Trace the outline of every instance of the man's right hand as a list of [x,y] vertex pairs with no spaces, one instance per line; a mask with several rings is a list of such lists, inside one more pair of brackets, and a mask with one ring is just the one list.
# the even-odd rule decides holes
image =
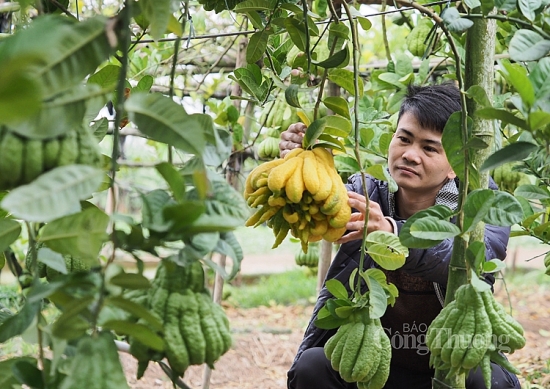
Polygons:
[[279,144],[280,152],[280,157],[282,158],[292,150],[297,148],[302,147],[302,142],[306,129],[306,125],[302,123],[294,123],[289,126],[287,130],[283,131],[281,134],[281,140]]

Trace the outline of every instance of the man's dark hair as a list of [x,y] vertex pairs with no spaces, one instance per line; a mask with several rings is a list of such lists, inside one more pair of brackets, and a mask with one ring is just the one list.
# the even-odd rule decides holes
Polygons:
[[412,113],[422,127],[433,129],[439,132],[443,132],[444,127],[451,114],[461,110],[461,101],[459,89],[452,83],[448,82],[443,84],[426,86],[409,85],[398,115],[398,122],[404,113]]

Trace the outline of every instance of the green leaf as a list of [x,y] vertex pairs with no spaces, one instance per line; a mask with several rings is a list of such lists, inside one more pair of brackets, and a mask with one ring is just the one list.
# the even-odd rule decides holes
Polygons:
[[0,387],[8,389],[9,388],[14,388],[20,387],[20,383],[15,377],[12,368],[21,361],[25,361],[32,364],[36,365],[37,361],[33,358],[24,356],[26,357],[14,357],[0,361]]
[[109,120],[104,117],[96,121],[91,125],[89,130],[93,135],[95,139],[99,142],[104,138],[107,133],[109,129]]
[[306,130],[303,141],[303,147],[306,148],[314,144],[320,135],[324,133],[327,123],[326,118],[328,117],[323,117],[312,122]]
[[109,221],[109,216],[97,207],[91,207],[78,213],[66,216],[52,221],[43,227],[40,231],[38,240],[45,243],[49,248],[62,254],[69,255],[82,259],[87,262],[94,263],[96,262],[103,244],[108,240],[107,228]]
[[107,17],[99,16],[77,22],[62,16],[47,15],[36,18],[28,28],[18,30],[13,36],[3,41],[3,46],[0,50],[0,58],[5,61],[19,56],[32,55],[42,55],[44,60],[33,65],[33,74],[43,85],[42,89],[45,99],[52,97],[79,84],[113,53],[118,43],[111,27],[108,27],[109,20]]
[[[211,186],[204,202],[206,209],[198,218],[191,223],[183,225],[182,221],[177,220],[165,209],[164,216],[170,220],[173,220],[175,225],[172,231],[178,231],[187,234],[194,234],[202,232],[227,232],[243,225],[248,216],[248,210],[241,193],[238,192],[223,179],[218,179],[211,182]],[[196,188],[189,192],[188,200],[195,200],[200,197]]]
[[442,205],[436,205],[424,210],[420,211],[416,213],[407,220],[401,229],[399,236],[401,243],[408,248],[419,248],[423,249],[432,247],[440,242],[440,240],[430,239],[433,237],[425,238],[418,238],[412,235],[410,230],[412,225],[417,221],[428,217],[432,218],[434,217],[439,220],[447,220],[453,215],[453,211],[449,207]]
[[61,384],[60,389],[87,388],[107,388],[128,389],[128,385],[123,371],[113,336],[110,332],[102,332],[92,335],[86,335],[78,341],[77,348],[69,370],[70,374]]
[[370,143],[374,138],[375,136],[375,132],[373,128],[371,127],[363,127],[361,128],[360,129],[360,142],[361,146],[367,149]]
[[477,275],[473,269],[470,269],[471,276],[471,280],[470,281],[475,290],[479,293],[482,292],[487,291],[491,289],[491,286],[486,282],[479,278],[479,276]]
[[39,176],[36,180],[27,185],[16,188],[6,195],[0,204],[0,206],[17,217],[28,221],[41,222],[48,222],[66,215],[80,210],[80,201],[90,197],[103,181],[103,172],[99,169],[84,165],[68,165],[56,168]]
[[62,255],[46,247],[43,247],[38,250],[37,255],[37,260],[42,263],[58,272],[62,274],[68,274],[66,263]]
[[42,372],[36,365],[35,361],[31,360],[19,360],[12,365],[11,369],[15,378],[21,383],[31,388],[36,389],[42,389],[45,387],[45,383],[43,381]]
[[87,83],[99,85],[103,89],[110,89],[114,90],[117,84],[121,67],[116,65],[109,64],[99,70],[88,78]]
[[298,96],[299,90],[299,86],[295,84],[291,84],[285,91],[285,99],[287,103],[291,106],[298,108],[301,108],[300,102]]
[[353,156],[345,154],[336,154],[334,157],[336,168],[338,172],[347,172],[352,174],[357,172],[361,170],[357,161]]
[[181,22],[172,14],[170,14],[169,17],[167,29],[167,33],[171,33],[177,36],[181,36],[183,35],[183,31]]
[[21,335],[32,323],[35,319],[38,312],[40,310],[41,302],[37,301],[32,303],[26,302],[22,309],[14,315],[6,319],[0,326],[0,343],[3,343],[15,336]]
[[355,18],[364,31],[367,31],[371,29],[372,25],[372,24],[369,18],[359,16]]
[[[224,129],[218,128],[212,130],[212,135],[210,138],[202,155],[204,165],[218,167],[222,165],[229,157],[231,155],[233,142],[232,133]],[[207,122],[211,125],[211,121]]]
[[347,42],[350,38],[350,29],[346,24],[342,23],[331,23],[329,27],[329,38],[327,44],[328,49],[333,46],[336,47],[341,47],[346,40]]
[[140,0],[141,11],[146,15],[149,22],[149,33],[154,40],[157,40],[163,37],[167,30],[171,14],[171,0]]
[[490,170],[507,163],[516,161],[520,161],[528,157],[530,153],[536,150],[538,146],[535,144],[529,142],[517,141],[519,142],[512,143],[497,151],[493,154],[487,158],[481,167],[481,171]]
[[481,150],[488,148],[488,144],[483,140],[476,136],[472,136],[467,142],[465,146],[466,149],[470,149]]
[[519,185],[514,192],[514,196],[521,197],[532,200],[545,200],[550,199],[550,191],[546,188],[541,187],[534,185]]
[[183,200],[185,196],[186,186],[184,178],[172,164],[167,162],[162,162],[154,166],[167,183],[169,186],[175,199],[179,202]]
[[527,129],[527,123],[522,119],[514,115],[513,113],[503,109],[498,109],[490,107],[476,109],[475,116],[485,119],[496,119],[501,121],[505,124],[511,124],[518,127]]
[[468,89],[467,93],[468,97],[472,98],[475,101],[482,107],[491,107],[492,105],[490,101],[484,88],[478,85],[473,85]]
[[10,219],[0,219],[0,252],[2,252],[8,248],[12,243],[16,241],[19,236],[21,232],[21,225],[17,221]]
[[203,114],[195,114],[191,115],[187,114],[184,108],[168,97],[158,94],[135,93],[131,95],[125,104],[125,109],[128,111],[130,120],[138,126],[139,130],[153,140],[165,143],[189,153],[200,155],[203,151],[206,143],[205,136],[207,130],[199,118],[202,118]]
[[410,232],[413,237],[424,239],[428,239],[440,241],[457,236],[461,233],[460,229],[454,224],[446,220],[442,220],[434,216],[427,216],[412,223],[410,227]]
[[388,304],[387,301],[387,297],[384,289],[377,279],[374,278],[367,275],[369,273],[361,273],[367,284],[369,291],[369,319],[377,319],[383,316],[386,310]]
[[347,321],[347,317],[346,319],[329,315],[328,316],[322,317],[317,317],[314,322],[315,326],[322,329],[332,329],[337,328],[346,323]]
[[480,241],[474,241],[469,244],[466,250],[466,259],[469,264],[471,268],[476,270],[477,274],[479,269],[481,268],[481,264],[485,262],[485,246],[484,242]]
[[516,0],[495,0],[495,5],[499,11],[512,11],[516,9]]
[[107,90],[100,89],[98,86],[92,84],[87,86],[83,85],[77,86],[43,104],[42,109],[34,115],[30,115],[24,120],[14,125],[10,126],[10,130],[29,138],[42,140],[56,137],[65,134],[69,131],[74,131],[76,127],[81,126],[85,116],[87,105],[99,100],[102,107],[106,102]]
[[[462,113],[459,111],[451,114],[444,128],[442,136],[442,143],[449,162],[453,170],[460,180],[464,180],[464,152],[462,135]],[[471,123],[471,118],[468,118],[469,126]]]
[[[528,201],[521,197],[517,199],[519,200],[522,205],[522,207],[524,211],[524,218],[522,221],[521,226],[525,228],[529,228],[533,226],[533,223],[538,223],[539,218],[545,213],[540,212],[536,213],[533,213],[532,209]],[[520,231],[522,232],[526,232],[528,236],[529,235],[529,231]],[[526,203],[527,207],[523,204]]]
[[539,60],[528,76],[535,90],[535,94],[537,99],[541,99],[546,96],[550,95],[550,57],[546,57]]
[[141,305],[134,302],[130,300],[120,297],[112,296],[114,297],[108,297],[105,301],[105,305],[113,305],[129,313],[133,316],[137,317],[146,321],[152,328],[154,330],[158,332],[163,332],[163,324],[161,320],[147,309]]
[[408,249],[402,245],[397,235],[383,231],[374,231],[367,235],[366,242],[367,252],[378,265],[384,269],[389,270],[395,270],[403,266],[408,255]]
[[534,21],[536,16],[536,12],[541,6],[541,0],[518,0],[518,5],[520,10],[524,17],[531,21]]
[[383,81],[399,89],[405,89],[406,85],[400,80],[402,78],[398,74],[389,72],[385,72],[387,73],[382,73],[378,75],[378,78]]
[[351,302],[348,297],[344,299],[331,299],[327,300],[326,305],[327,308],[330,313],[333,317],[338,317],[337,312],[336,314],[336,309],[343,306],[351,306]]
[[493,0],[482,0],[481,3],[481,8],[483,15],[487,15],[493,11],[495,6],[495,1]]
[[399,294],[397,287],[393,284],[388,283],[385,273],[381,269],[372,268],[362,272],[367,276],[376,280],[384,289],[387,293],[388,297],[388,304],[394,305],[395,300]]
[[[501,63],[503,68],[502,72],[506,79],[514,88],[519,94],[522,100],[527,107],[533,106],[535,99],[534,89],[527,75],[527,70],[521,65],[516,63],[512,64],[507,60],[503,60]],[[528,35],[537,33],[526,30],[519,30],[514,36],[510,44],[510,54],[512,57],[512,50],[514,38],[519,39],[526,34],[521,31],[527,31]],[[527,47],[520,49],[522,50],[521,55],[524,56],[528,51]],[[550,49],[550,41],[548,41],[548,45],[546,52]],[[529,59],[523,58],[519,61],[526,61]],[[528,44],[534,44],[532,41]]]
[[76,298],[72,300],[64,306],[64,310],[63,312],[52,325],[52,334],[57,337],[64,339],[75,339],[83,335],[89,328],[89,322],[82,317],[89,313],[89,306],[94,300],[94,296],[86,296],[81,298]]
[[272,3],[268,0],[246,0],[237,4],[233,10],[234,12],[238,13],[242,13],[254,11],[270,11],[274,8]]
[[[316,146],[321,147],[329,148],[335,150],[345,153],[347,152],[344,144],[337,138],[333,136],[326,134],[321,134],[318,139],[318,143],[316,143]],[[357,170],[353,171],[356,172]]]
[[0,72],[0,124],[14,124],[38,112],[41,107],[42,101],[42,93],[39,82],[29,74],[23,72],[20,61],[12,61],[2,66],[2,72]]
[[244,68],[235,69],[234,74],[229,76],[229,78],[235,80],[241,87],[245,91],[262,103],[266,97],[272,82],[263,82],[261,69],[254,63],[248,65]]
[[135,273],[128,273],[122,272],[110,278],[109,282],[114,285],[127,289],[135,290],[136,289],[148,289],[151,285],[148,279],[141,274]]
[[346,138],[350,133],[352,128],[352,124],[350,120],[340,116],[330,115],[332,116],[327,116],[323,118],[325,121],[325,128],[323,132],[325,134],[332,135],[337,137]]
[[395,181],[384,166],[380,164],[370,165],[366,170],[366,173],[377,179],[388,182],[388,188],[390,192],[397,192],[398,187]]
[[[328,79],[344,89],[353,95],[355,94],[354,81],[354,73],[346,69],[337,69],[330,69],[328,75]],[[363,82],[361,78],[358,79],[359,87],[359,97],[363,97]]]
[[281,4],[281,9],[284,9],[295,14],[303,14],[303,8],[302,8],[295,4],[289,3],[285,3]]
[[348,294],[347,290],[343,284],[339,281],[335,279],[331,279],[326,281],[325,286],[330,293],[335,297],[339,299],[346,299],[348,298]]
[[327,15],[326,11],[328,7],[328,3],[327,0],[315,0],[315,9],[316,9],[318,14],[323,18],[327,16]]
[[305,52],[306,48],[306,40],[307,40],[305,32],[305,27],[304,23],[300,21],[293,17],[289,17],[284,20],[284,24],[291,39],[298,49]]
[[[242,12],[246,15],[253,28],[259,30],[264,28],[263,21],[259,13],[255,11],[250,11],[246,12]],[[275,58],[277,58],[277,55],[274,55]]]
[[530,131],[534,131],[539,130],[544,128],[550,124],[550,113],[543,111],[537,111],[529,113],[527,121]]
[[271,31],[265,29],[260,31],[255,32],[250,38],[248,46],[246,52],[246,61],[249,63],[254,63],[261,59],[265,52],[267,47],[268,39],[271,34]]
[[340,115],[348,119],[351,119],[348,102],[343,98],[339,96],[330,96],[323,99],[323,102],[327,108],[331,110],[336,114]]
[[[44,283],[37,283],[32,286],[28,293],[27,298],[27,303],[41,303],[44,298],[49,298],[59,290],[69,284],[67,279],[78,273],[74,273],[66,278],[58,277],[50,282]],[[54,255],[54,252],[50,250]]]
[[485,273],[495,273],[501,271],[505,269],[506,265],[502,260],[497,259],[493,259],[491,260],[483,263],[482,267],[482,271]]
[[481,222],[493,204],[495,196],[493,191],[489,189],[478,189],[480,190],[475,190],[468,194],[464,207],[464,217],[463,228],[465,232],[473,230],[479,222]]
[[338,317],[345,319],[351,316],[351,315],[356,309],[355,307],[351,306],[343,306],[335,309],[335,312]]
[[501,191],[495,191],[495,198],[492,207],[488,210],[487,214],[483,220],[486,223],[498,226],[511,226],[517,223],[520,223],[523,218],[523,211],[521,206],[517,199],[507,192]]
[[466,0],[465,3],[468,7],[468,8],[473,9],[481,6],[481,4],[480,0]]
[[132,92],[149,92],[154,82],[154,78],[150,75],[145,75],[139,80],[137,85],[132,89]]
[[174,201],[167,192],[161,189],[155,189],[142,196],[143,207],[142,208],[142,223],[145,228],[158,232],[164,232],[169,230],[172,224],[164,215],[164,211],[170,205],[174,204]]
[[122,320],[110,320],[103,323],[102,328],[112,330],[119,334],[123,334],[134,338],[144,345],[154,350],[163,351],[165,347],[165,343],[163,339],[145,325],[143,324]]
[[330,56],[330,57],[320,62],[313,62],[314,65],[324,68],[336,68],[343,65],[344,66],[348,64],[350,56],[349,53],[349,49],[346,45],[346,47]]
[[244,257],[243,251],[234,233],[232,232],[222,232],[216,246],[213,251],[227,256],[232,259],[232,268],[231,272],[227,275],[227,279],[230,280],[234,278],[237,274],[240,269],[240,265]]
[[449,31],[456,33],[461,33],[473,26],[473,21],[465,18],[461,18],[459,13],[456,8],[445,8],[441,15],[441,16]]

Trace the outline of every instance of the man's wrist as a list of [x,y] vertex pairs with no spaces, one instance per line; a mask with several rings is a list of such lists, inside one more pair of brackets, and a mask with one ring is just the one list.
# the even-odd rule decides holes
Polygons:
[[391,225],[392,231],[392,233],[396,235],[398,234],[398,230],[397,225],[394,219],[388,216],[386,216],[385,219],[389,221]]

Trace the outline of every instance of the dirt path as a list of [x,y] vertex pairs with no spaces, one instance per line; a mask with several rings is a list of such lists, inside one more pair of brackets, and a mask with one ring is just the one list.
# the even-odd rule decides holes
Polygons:
[[[210,389],[286,389],[286,373],[291,363],[312,311],[312,306],[298,306],[292,307],[274,306],[243,310],[232,308],[225,308],[231,323],[234,336],[234,345],[230,351],[221,358],[212,374]],[[510,290],[510,301],[515,310],[513,314],[524,326],[527,346],[508,357],[522,372],[521,379],[524,389],[526,380],[530,381],[532,389],[550,388],[550,318],[550,289],[540,287],[534,292],[535,285],[526,285],[525,288]],[[132,389],[173,388],[158,365],[151,365],[144,378],[139,381],[135,381],[135,364],[131,356],[121,355]],[[193,389],[202,388],[203,366],[189,368],[183,380]],[[508,307],[508,299],[503,287],[497,287],[496,294],[498,300]]]
[[[286,373],[293,359],[312,311],[312,306],[285,307],[280,306],[243,309],[225,308],[231,323],[234,339],[234,344],[231,350],[219,360],[212,374],[210,389],[275,389],[286,388]],[[166,388],[172,388],[171,384],[157,364],[151,364],[144,377],[140,381],[135,381],[136,364],[132,357],[126,354],[121,354],[128,381],[133,389]],[[204,370],[203,366],[194,366],[187,371],[183,381],[193,389],[202,388],[202,378]]]

